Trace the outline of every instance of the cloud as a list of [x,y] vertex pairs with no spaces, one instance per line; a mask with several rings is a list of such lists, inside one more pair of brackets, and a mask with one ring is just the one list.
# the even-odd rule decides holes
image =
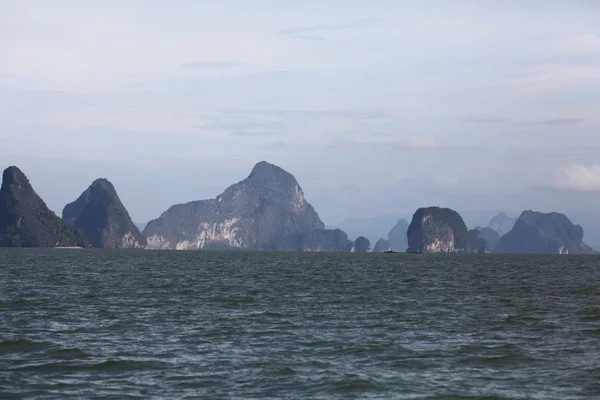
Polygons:
[[278,121],[264,120],[246,116],[240,115],[230,118],[225,118],[223,122],[190,125],[190,127],[210,131],[223,131],[228,133],[233,136],[270,136],[277,135],[282,129],[282,122]]
[[288,150],[288,146],[285,142],[281,141],[275,141],[260,147],[261,150],[267,150],[265,151],[275,152],[284,151]]
[[440,147],[440,144],[436,139],[432,138],[408,138],[407,140],[406,138],[406,143],[409,147],[417,149],[420,148],[436,148]]
[[273,136],[278,135],[278,132],[270,131],[263,131],[243,130],[233,130],[229,133],[233,136]]
[[275,115],[283,118],[288,117],[328,117],[355,120],[374,120],[389,119],[393,117],[390,114],[375,110],[361,109],[317,110],[306,109],[304,110],[300,109],[296,110],[290,109],[273,109],[269,110],[237,110],[240,112],[247,112],[257,114]]
[[461,122],[472,123],[497,123],[506,122],[510,119],[507,118],[499,117],[469,117],[461,119]]
[[592,33],[585,33],[579,35],[573,36],[563,40],[559,43],[563,49],[570,52],[587,53],[595,53],[600,52],[600,35]]
[[600,165],[596,164],[595,165],[587,166],[580,164],[575,164],[565,168],[563,172],[558,176],[553,186],[555,188],[559,189],[583,192],[600,192]]
[[434,178],[434,182],[438,185],[443,187],[448,188],[454,187],[458,185],[458,177],[453,175],[439,175],[435,177]]
[[222,61],[200,60],[202,61],[197,61],[189,62],[182,65],[186,68],[197,69],[224,69],[236,67],[243,65],[245,63],[234,61]]
[[321,36],[313,34],[334,31],[346,31],[367,28],[381,22],[383,19],[375,18],[362,18],[348,23],[334,24],[324,24],[301,26],[279,30],[278,34],[286,35],[290,37],[308,40],[323,40],[325,39]]
[[553,119],[541,121],[540,123],[546,125],[558,126],[559,125],[571,125],[581,123],[585,121],[585,119],[583,118],[559,118],[557,119]]
[[323,36],[315,35],[292,34],[288,35],[288,37],[296,39],[300,39],[310,41],[324,41],[326,40]]
[[591,84],[595,86],[600,85],[600,67],[595,65],[543,65],[525,69],[511,78],[500,81],[493,85],[497,85],[501,86],[508,85],[535,85],[536,90],[539,90],[539,84],[545,84],[560,88],[571,87],[584,87],[589,88]]
[[6,73],[2,73],[4,74],[0,74],[0,78],[5,79],[15,79],[19,78],[19,75]]

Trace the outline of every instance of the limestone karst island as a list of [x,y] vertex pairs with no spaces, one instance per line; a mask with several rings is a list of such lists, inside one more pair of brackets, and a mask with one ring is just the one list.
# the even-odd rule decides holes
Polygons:
[[[262,161],[255,165],[247,178],[230,186],[214,199],[198,200],[172,206],[157,218],[149,222],[141,232],[131,218],[111,182],[103,178],[95,180],[79,197],[64,207],[61,218],[54,213],[36,193],[25,174],[15,165],[4,170],[0,192],[0,247],[32,247],[177,250],[235,250],[350,252],[371,252],[371,240],[364,236],[352,239],[341,229],[327,229],[317,212],[307,200],[301,187],[292,174],[275,165]],[[584,230],[560,213],[541,213],[525,209],[516,220],[501,213],[493,218],[488,226],[469,229],[458,212],[448,208],[430,206],[416,209],[409,225],[405,220],[390,221],[390,230],[387,238],[379,238],[372,247],[373,252],[443,253],[591,254],[596,252],[583,242]]]

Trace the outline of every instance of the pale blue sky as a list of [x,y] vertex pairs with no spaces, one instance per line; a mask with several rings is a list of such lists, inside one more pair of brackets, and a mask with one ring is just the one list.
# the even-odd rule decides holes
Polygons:
[[125,0],[100,2],[7,0],[0,2],[0,164],[20,166],[52,209],[59,212],[99,175],[112,180],[134,219],[141,222],[156,217],[172,204],[215,196],[229,185],[244,178],[255,163],[263,159],[278,164],[293,173],[324,220],[332,224],[347,217],[368,217],[397,211],[411,215],[418,206],[434,204],[456,208],[470,225],[481,224],[499,210],[517,213],[526,208],[544,211],[559,210],[583,225],[592,244],[600,245],[600,112],[600,1],[583,1],[357,1],[191,1]]

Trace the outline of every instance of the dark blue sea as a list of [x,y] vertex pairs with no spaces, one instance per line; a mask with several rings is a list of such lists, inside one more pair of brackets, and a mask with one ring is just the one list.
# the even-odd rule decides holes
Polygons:
[[309,398],[338,399],[600,399],[600,256],[537,256],[316,253],[130,251],[42,249],[0,249],[0,399],[170,399],[187,398],[224,399]]

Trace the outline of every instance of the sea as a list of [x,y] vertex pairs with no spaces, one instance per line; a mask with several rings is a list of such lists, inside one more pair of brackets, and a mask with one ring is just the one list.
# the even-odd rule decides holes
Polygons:
[[600,399],[600,256],[528,256],[506,255],[153,251],[120,250],[0,249],[0,399],[492,399]]

